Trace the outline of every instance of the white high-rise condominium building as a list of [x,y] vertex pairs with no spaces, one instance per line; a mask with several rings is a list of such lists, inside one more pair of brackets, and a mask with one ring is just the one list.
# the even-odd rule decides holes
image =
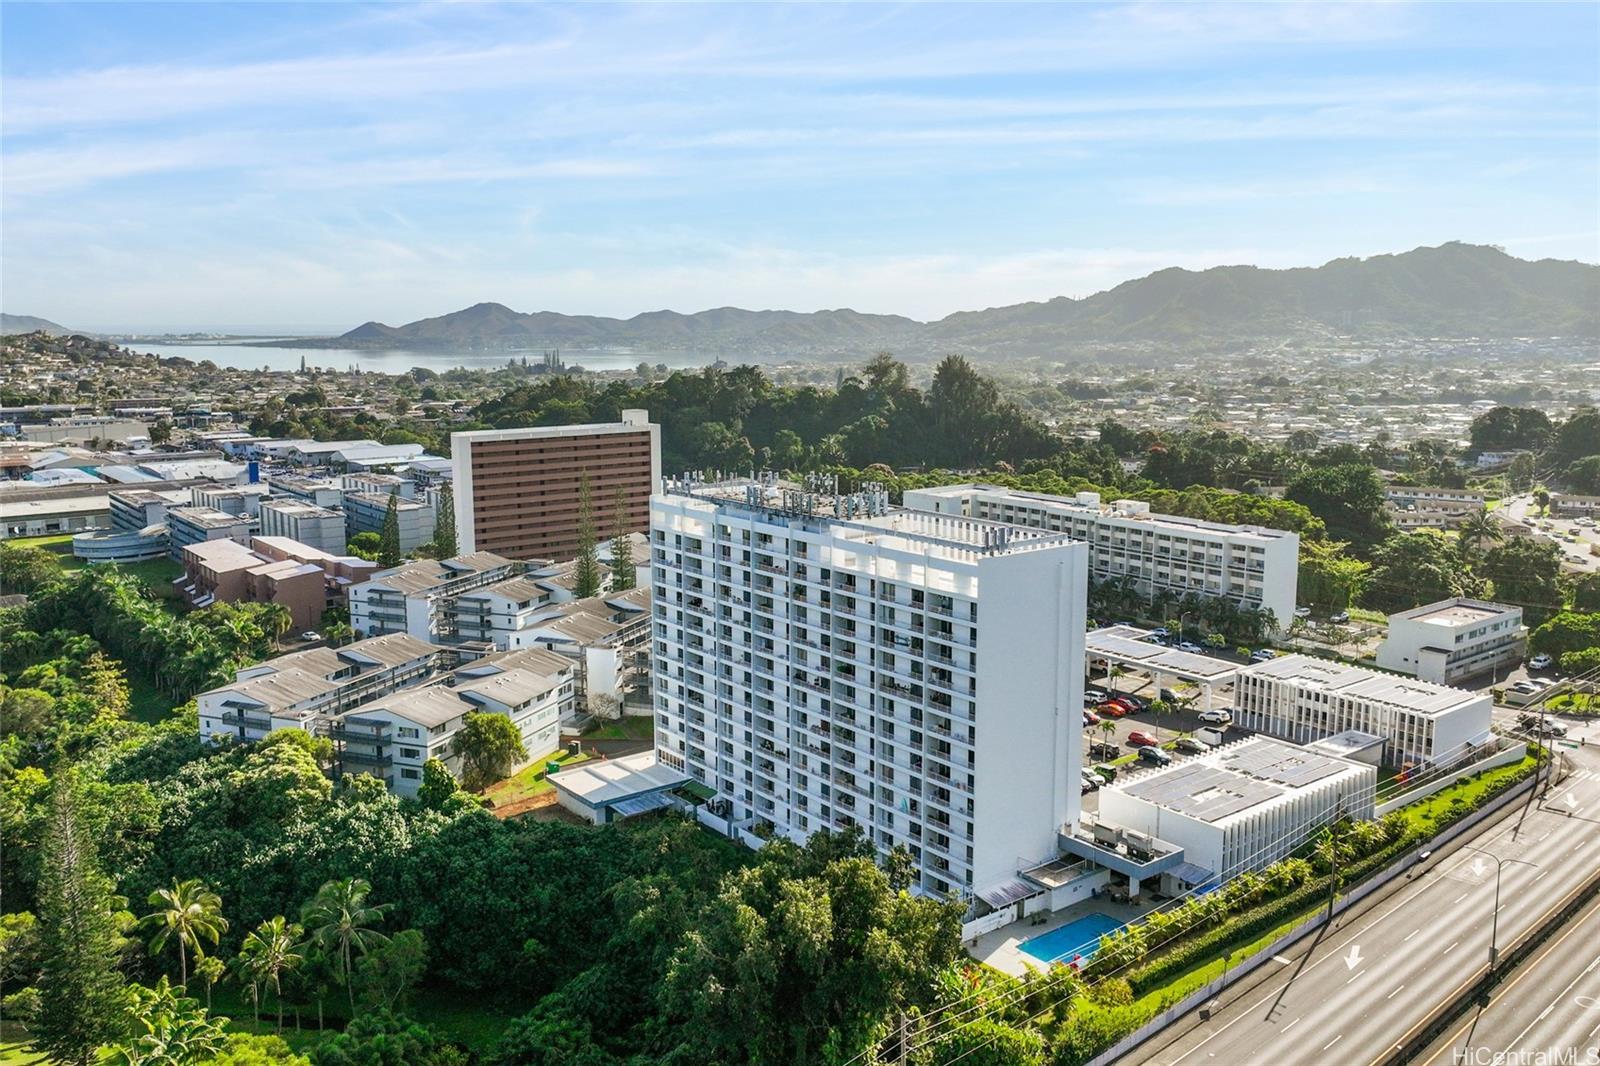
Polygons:
[[978,891],[1015,878],[1018,869],[1056,855],[1058,830],[1078,817],[1081,756],[1081,703],[1087,549],[1065,536],[972,519],[888,507],[884,495],[808,493],[767,479],[707,485],[670,482],[651,501],[652,646],[659,760],[714,788],[729,830],[767,830],[799,840],[818,830],[859,826],[881,851],[904,845],[916,860],[918,888],[931,893]]
[[1067,534],[1089,546],[1089,572],[1095,581],[1129,578],[1141,592],[1153,595],[1159,591],[1228,599],[1243,607],[1268,609],[1282,630],[1293,622],[1298,573],[1298,535],[1294,532],[1255,526],[1233,525],[1151,513],[1147,503],[1123,499],[1104,505],[1098,493],[1082,492],[1072,498],[1019,491],[993,485],[961,484],[905,492],[906,507],[968,516]]

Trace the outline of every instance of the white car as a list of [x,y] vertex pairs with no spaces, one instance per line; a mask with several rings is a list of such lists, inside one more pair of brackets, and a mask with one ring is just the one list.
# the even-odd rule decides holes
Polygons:
[[1199,720],[1208,724],[1231,724],[1231,712],[1218,708],[1214,708],[1203,711],[1199,714]]
[[1201,653],[1203,650],[1201,646],[1192,642],[1185,641],[1178,644],[1177,646],[1180,651],[1192,653]]
[[300,633],[300,639],[304,641],[316,641],[321,639],[321,635],[317,632],[313,630],[310,630]]
[[1553,662],[1552,656],[1544,653],[1540,653],[1529,659],[1527,665],[1529,669],[1538,670],[1542,670],[1550,668]]

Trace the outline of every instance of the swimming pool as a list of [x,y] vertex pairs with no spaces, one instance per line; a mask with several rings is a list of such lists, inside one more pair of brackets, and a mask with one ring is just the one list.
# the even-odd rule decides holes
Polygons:
[[1020,952],[1046,963],[1070,962],[1078,955],[1085,961],[1090,960],[1097,949],[1099,938],[1104,934],[1120,928],[1122,923],[1102,913],[1093,912],[1048,932],[1021,942],[1018,946]]

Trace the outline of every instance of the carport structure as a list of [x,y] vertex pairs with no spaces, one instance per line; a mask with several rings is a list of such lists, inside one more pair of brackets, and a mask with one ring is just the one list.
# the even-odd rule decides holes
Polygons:
[[1086,668],[1092,675],[1095,662],[1103,662],[1107,671],[1114,665],[1138,669],[1149,673],[1158,691],[1172,679],[1194,683],[1200,690],[1200,710],[1210,710],[1214,689],[1232,682],[1238,673],[1238,666],[1214,657],[1172,649],[1148,640],[1154,631],[1127,625],[1114,625],[1090,631],[1085,638]]

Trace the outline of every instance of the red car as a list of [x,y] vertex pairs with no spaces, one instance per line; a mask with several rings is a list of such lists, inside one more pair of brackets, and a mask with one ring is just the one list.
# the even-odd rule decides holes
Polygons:
[[1129,713],[1127,708],[1120,704],[1107,702],[1099,705],[1094,709],[1101,717],[1120,718],[1125,716]]
[[1115,704],[1124,708],[1128,714],[1135,714],[1142,710],[1142,705],[1131,698],[1123,696],[1110,697],[1107,702]]
[[1158,746],[1159,743],[1157,739],[1149,734],[1138,731],[1133,731],[1128,734],[1126,742],[1129,746],[1136,747],[1151,747]]
[[1083,723],[1086,728],[1097,724],[1102,720],[1099,716],[1093,712],[1088,710],[1083,710]]

